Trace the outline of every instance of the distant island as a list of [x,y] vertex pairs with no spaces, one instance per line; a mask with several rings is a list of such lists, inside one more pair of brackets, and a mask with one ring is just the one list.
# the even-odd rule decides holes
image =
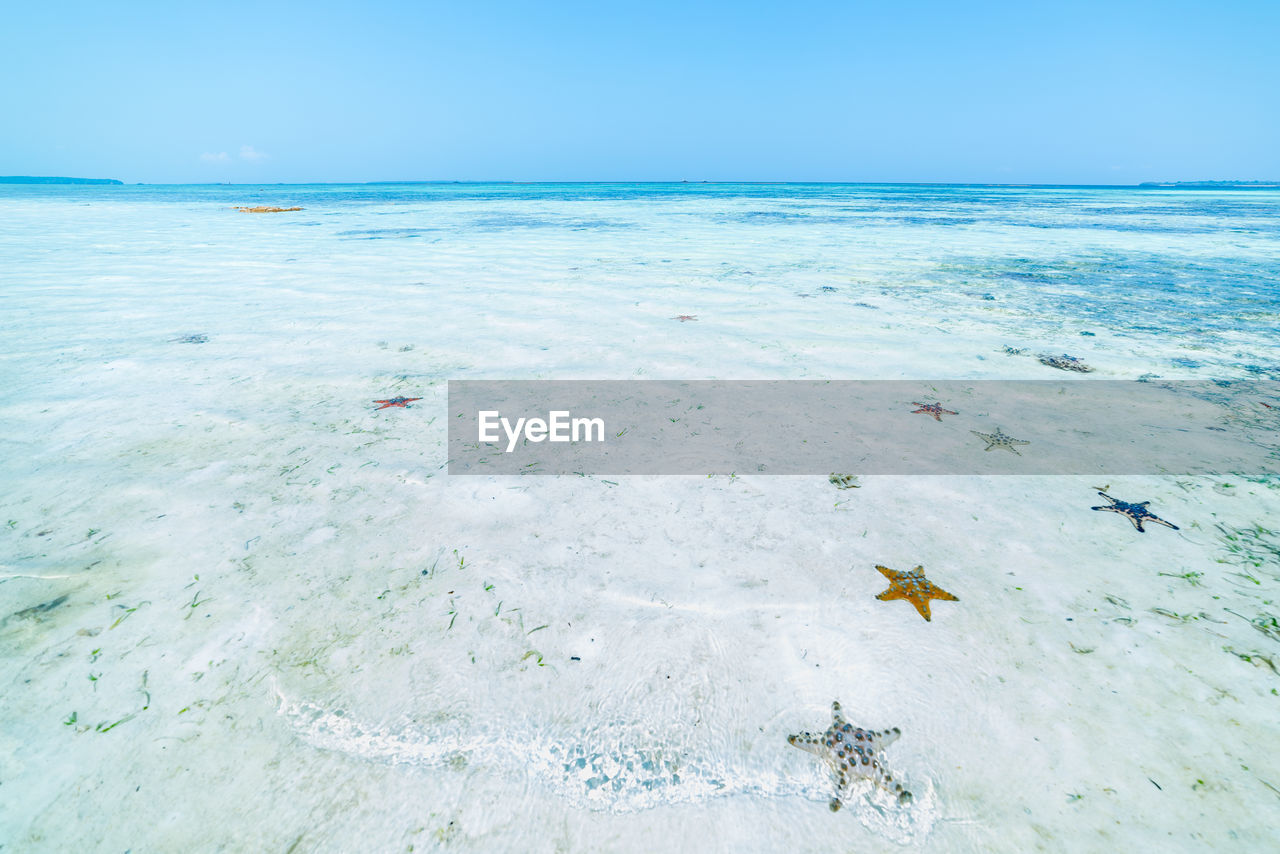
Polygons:
[[18,176],[0,176],[0,184],[80,184],[103,185],[123,185],[123,181],[112,179],[61,177]]
[[1280,188],[1280,182],[1274,181],[1239,181],[1225,180],[1223,181],[1189,181],[1167,182],[1144,182],[1138,185],[1141,188],[1169,188],[1190,189],[1199,188],[1222,189],[1245,188]]

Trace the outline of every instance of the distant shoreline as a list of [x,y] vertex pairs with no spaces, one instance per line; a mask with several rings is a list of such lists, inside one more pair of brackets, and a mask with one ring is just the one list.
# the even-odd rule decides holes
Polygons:
[[0,176],[0,184],[56,184],[60,185],[71,184],[110,185],[123,185],[124,181],[113,179],[62,177],[19,176]]

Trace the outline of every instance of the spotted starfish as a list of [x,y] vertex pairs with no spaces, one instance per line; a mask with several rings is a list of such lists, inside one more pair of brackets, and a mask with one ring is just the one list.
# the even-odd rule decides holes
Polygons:
[[422,398],[408,398],[399,396],[394,398],[386,400],[376,400],[373,402],[381,404],[375,411],[393,407],[410,408],[409,404]]
[[983,450],[989,451],[997,447],[1004,448],[1016,454],[1021,455],[1020,451],[1016,449],[1015,445],[1029,445],[1031,442],[1015,439],[1003,433],[1001,429],[997,428],[995,432],[989,434],[976,431],[969,431],[988,443],[987,447]]
[[1179,531],[1178,526],[1160,518],[1151,513],[1146,509],[1150,502],[1146,501],[1134,503],[1127,502],[1116,499],[1099,490],[1098,494],[1110,502],[1110,506],[1095,506],[1090,509],[1097,511],[1109,511],[1118,513],[1128,518],[1139,532],[1145,533],[1143,521],[1153,522]]
[[670,318],[678,320],[682,322],[692,321],[696,321],[698,320],[697,316],[691,315],[680,315]]
[[928,404],[917,402],[912,403],[920,408],[915,410],[910,414],[921,414],[932,415],[936,421],[941,421],[941,415],[945,414],[952,415],[958,415],[957,412],[945,409],[938,403]]
[[878,600],[887,601],[899,599],[907,599],[927,621],[931,621],[930,599],[953,601],[959,601],[957,597],[935,586],[925,578],[922,565],[909,572],[900,572],[877,564],[876,569],[889,579],[890,583],[889,589],[877,595]]
[[833,812],[839,810],[842,805],[841,797],[846,795],[857,780],[871,779],[875,785],[897,794],[900,804],[911,800],[911,793],[895,782],[883,764],[883,750],[900,736],[900,730],[896,727],[883,731],[871,731],[855,727],[843,718],[840,702],[832,703],[832,725],[820,736],[805,732],[788,736],[789,744],[818,756],[830,769],[836,791],[828,804]]

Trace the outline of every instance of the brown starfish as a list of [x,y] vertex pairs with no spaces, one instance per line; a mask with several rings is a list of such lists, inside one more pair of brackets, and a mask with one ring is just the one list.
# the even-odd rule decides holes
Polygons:
[[941,421],[941,414],[958,415],[957,412],[945,409],[941,407],[940,403],[929,404],[918,402],[913,402],[913,404],[921,408],[913,410],[911,414],[921,414],[932,415],[936,421]]
[[999,426],[994,433],[984,433],[977,431],[969,431],[988,443],[985,450],[989,451],[997,447],[1001,447],[1018,455],[1021,456],[1021,452],[1016,449],[1015,445],[1026,445],[1031,444],[1027,441],[1019,440],[1004,434]]
[[929,600],[933,599],[953,601],[959,601],[957,597],[935,586],[925,578],[922,565],[909,572],[899,572],[877,564],[876,569],[890,580],[890,588],[876,596],[878,600],[886,601],[900,599],[907,599],[927,621],[932,621]]
[[670,318],[678,320],[682,322],[691,321],[696,321],[698,320],[697,316],[693,315],[680,315]]

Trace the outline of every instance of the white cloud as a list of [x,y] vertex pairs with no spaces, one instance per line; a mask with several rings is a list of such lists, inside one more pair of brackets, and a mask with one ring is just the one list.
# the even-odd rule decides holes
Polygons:
[[265,159],[269,156],[265,153],[257,151],[252,145],[242,145],[240,149],[239,155],[241,159],[252,161],[256,161]]
[[214,153],[206,152],[200,155],[200,160],[207,162],[224,162],[229,160],[229,155],[225,152]]

